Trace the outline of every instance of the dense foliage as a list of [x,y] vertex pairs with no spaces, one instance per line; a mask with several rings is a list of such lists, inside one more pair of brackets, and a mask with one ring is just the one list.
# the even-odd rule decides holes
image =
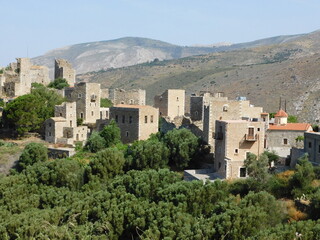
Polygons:
[[[249,155],[246,163],[251,177],[234,181],[219,181],[212,182],[192,181],[183,181],[180,173],[170,171],[168,167],[169,158],[186,156],[189,160],[196,157],[199,149],[198,141],[182,129],[173,131],[163,135],[155,135],[144,141],[138,141],[129,146],[118,143],[109,148],[105,146],[94,153],[82,150],[74,157],[65,159],[47,160],[43,158],[43,146],[36,144],[27,145],[22,155],[25,162],[22,170],[0,178],[0,239],[200,239],[223,239],[227,240],[250,239],[302,239],[311,240],[320,238],[319,220],[320,202],[320,167],[314,167],[304,158],[300,159],[295,170],[277,174],[270,174],[269,162],[278,158],[272,153],[264,153],[260,156]],[[188,147],[183,147],[185,152],[172,151],[171,146],[183,146],[187,143]],[[102,138],[99,133],[95,133],[94,141]],[[79,156],[87,159],[87,161],[78,162]],[[299,198],[304,201],[297,201],[297,205],[291,200]],[[257,160],[263,161],[262,166]]]
[[100,101],[100,107],[104,107],[108,108],[113,106],[113,104],[111,100],[106,98],[101,98]]
[[63,103],[63,98],[54,91],[42,86],[37,87],[32,89],[31,93],[21,96],[10,102],[7,105],[4,109],[4,124],[15,129],[20,136],[30,131],[40,131],[45,120],[53,116],[54,114],[54,106]]
[[66,79],[62,78],[58,78],[53,81],[49,83],[48,87],[50,88],[54,88],[60,90],[66,87],[69,87],[69,84]]

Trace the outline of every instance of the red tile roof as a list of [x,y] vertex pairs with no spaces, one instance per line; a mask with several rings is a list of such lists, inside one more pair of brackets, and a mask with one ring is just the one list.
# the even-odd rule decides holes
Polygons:
[[270,124],[269,126],[269,130],[280,130],[297,131],[306,131],[312,126],[308,123],[289,123],[285,125],[276,125]]
[[281,109],[275,114],[275,117],[288,117],[288,114],[284,111]]

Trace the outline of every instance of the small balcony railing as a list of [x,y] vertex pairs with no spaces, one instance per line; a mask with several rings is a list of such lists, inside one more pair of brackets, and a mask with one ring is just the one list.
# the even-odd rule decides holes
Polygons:
[[245,134],[245,140],[251,142],[257,141],[258,139],[258,134]]

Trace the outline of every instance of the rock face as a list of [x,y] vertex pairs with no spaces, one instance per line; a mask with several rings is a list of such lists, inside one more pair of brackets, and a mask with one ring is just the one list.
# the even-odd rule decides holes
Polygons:
[[147,62],[151,62],[155,60],[167,60],[222,51],[231,50],[256,46],[273,44],[291,40],[300,35],[296,35],[294,36],[284,36],[258,40],[253,42],[237,44],[223,44],[204,46],[189,46],[184,47],[167,43],[161,41],[144,38],[128,37],[114,40],[84,43],[64,47],[52,50],[41,56],[32,59],[34,64],[43,65],[47,66],[51,71],[51,76],[53,76],[54,59],[60,58],[68,60],[72,65],[78,74],[87,72],[104,70],[112,68],[116,68],[134,65]]

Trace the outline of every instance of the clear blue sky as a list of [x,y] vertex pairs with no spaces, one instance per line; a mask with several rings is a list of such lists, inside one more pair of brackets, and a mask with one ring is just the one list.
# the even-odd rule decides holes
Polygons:
[[306,33],[320,29],[320,0],[314,0],[54,0],[12,0],[8,1],[2,0],[0,18],[0,66],[4,66],[13,61],[18,57],[34,57],[43,54],[52,49],[78,43],[114,39],[129,36],[145,37],[160,40],[179,45],[206,44],[221,42],[243,42],[280,35]]

